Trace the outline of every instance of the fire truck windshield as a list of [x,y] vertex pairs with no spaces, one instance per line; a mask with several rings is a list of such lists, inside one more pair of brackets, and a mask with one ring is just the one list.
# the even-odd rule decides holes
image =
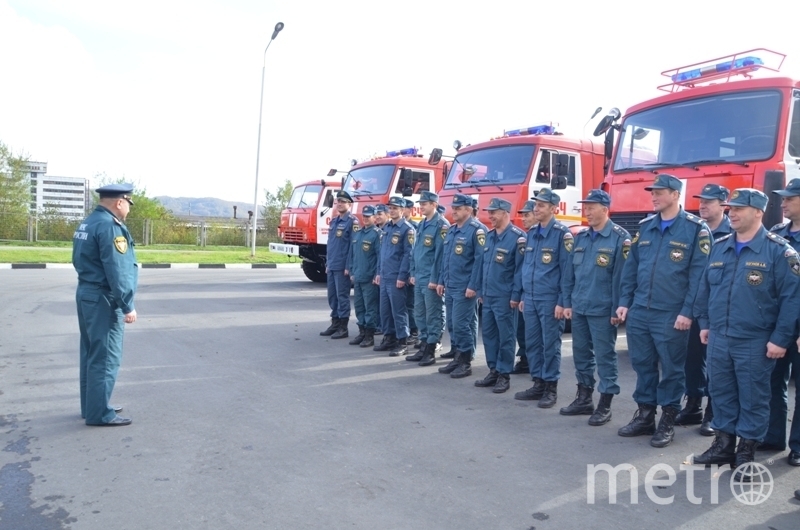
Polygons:
[[692,166],[704,164],[739,163],[770,159],[775,152],[782,97],[778,91],[771,90],[741,91],[683,100],[639,112],[626,117],[623,122],[613,170],[619,172],[669,167]]
[[364,167],[352,170],[349,172],[344,185],[344,190],[353,195],[382,195],[386,193],[390,185],[395,172],[396,165],[378,165]]
[[299,186],[294,189],[290,198],[287,204],[287,208],[298,208],[316,206],[319,195],[323,187],[319,185],[308,185],[306,186]]
[[535,151],[535,145],[506,145],[467,152],[457,155],[449,171],[444,188],[455,188],[465,185],[473,185],[478,186],[491,183],[514,184],[523,183],[527,177]]

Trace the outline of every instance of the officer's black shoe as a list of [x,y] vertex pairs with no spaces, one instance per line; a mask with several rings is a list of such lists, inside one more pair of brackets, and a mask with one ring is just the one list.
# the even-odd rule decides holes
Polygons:
[[519,400],[540,400],[544,392],[544,381],[540,378],[534,378],[534,383],[532,387],[526,390],[515,394],[514,399]]
[[366,333],[365,327],[360,325],[358,326],[359,330],[359,334],[350,341],[349,342],[350,345],[359,345],[364,340]]
[[662,412],[658,427],[650,442],[651,446],[659,448],[665,447],[673,441],[674,433],[675,418],[679,414],[680,410],[675,407],[668,406],[666,407],[662,407]]
[[414,348],[418,348],[420,344],[420,341],[418,336],[419,334],[418,329],[411,329],[410,334],[408,338],[408,344]]
[[653,406],[640,404],[631,421],[625,426],[618,430],[618,436],[631,437],[645,435],[652,435],[655,431],[655,419],[656,407]]
[[359,345],[361,348],[372,347],[374,346],[374,334],[375,330],[367,328],[365,331],[364,337]]
[[498,372],[494,369],[490,369],[490,372],[486,375],[484,379],[475,381],[474,384],[477,387],[493,387],[497,381],[499,376]]
[[709,466],[714,464],[719,465],[726,464],[733,465],[736,457],[736,436],[722,431],[718,431],[709,449],[700,455],[693,457],[693,464]]
[[682,426],[685,425],[696,425],[701,424],[703,419],[702,398],[687,397],[686,403],[683,409],[679,413],[675,419],[674,424]]
[[456,351],[455,347],[451,345],[451,349],[447,352],[440,355],[440,358],[445,359],[451,359],[455,358]]
[[[745,464],[755,461],[755,452],[758,444],[757,440],[753,440],[740,438],[739,443],[736,449],[734,468],[737,469]],[[749,472],[744,473],[740,470],[735,473],[734,478],[734,482],[751,482],[751,476]]]
[[552,408],[556,404],[557,400],[557,389],[558,381],[548,381],[543,384],[545,385],[543,394],[538,403],[538,408]]
[[510,374],[498,374],[497,380],[493,388],[492,387],[492,392],[497,394],[507,392],[510,388]]
[[398,339],[394,348],[390,351],[389,356],[394,357],[407,354],[408,352],[408,341],[407,337],[403,337],[405,338]]
[[702,420],[701,426],[699,430],[700,434],[704,436],[715,436],[715,430],[711,427],[711,423],[713,419],[713,413],[711,399],[709,396],[707,403],[704,414]]
[[373,348],[373,351],[389,351],[393,349],[396,345],[396,337],[391,334],[387,334],[383,336],[381,343]]
[[436,344],[426,344],[426,348],[424,352],[422,358],[418,364],[421,366],[428,366],[432,365],[436,363],[435,352]]
[[337,331],[332,335],[331,334],[331,339],[337,339],[348,338],[349,334],[348,330],[349,318],[342,318],[338,320],[340,321],[340,325]]
[[591,415],[594,411],[594,407],[592,395],[593,393],[593,388],[585,386],[579,383],[577,395],[574,401],[569,405],[560,409],[560,415]]
[[530,371],[529,368],[527,357],[524,355],[518,358],[519,359],[514,366],[511,373],[514,374],[529,374]]
[[788,464],[795,467],[800,466],[800,452],[796,451],[790,451],[789,455],[788,456]]
[[612,418],[612,413],[610,409],[610,405],[613,398],[613,394],[601,394],[599,402],[597,407],[589,419],[587,424],[594,426],[598,426],[606,424]]
[[439,368],[437,372],[444,374],[450,374],[458,368],[460,364],[460,353],[456,351],[455,356],[447,365]]
[[339,329],[340,323],[340,318],[331,318],[331,325],[327,329],[322,332],[320,332],[320,336],[330,336],[334,334]]
[[[420,349],[413,354],[405,356],[405,360],[412,362],[417,362],[421,361],[423,357],[425,352],[425,348],[421,347]],[[421,341],[421,345],[427,346],[427,344]]]
[[471,364],[471,354],[464,353],[460,353],[460,362],[458,366],[450,375],[451,378],[464,378],[472,375]]

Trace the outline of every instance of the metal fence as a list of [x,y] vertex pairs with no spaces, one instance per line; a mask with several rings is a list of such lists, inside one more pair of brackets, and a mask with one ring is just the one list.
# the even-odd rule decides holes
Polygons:
[[[137,244],[141,246],[161,244],[166,245],[219,246],[250,246],[252,231],[251,223],[246,220],[202,218],[160,220],[146,219],[130,219],[125,223]],[[24,241],[29,242],[62,241],[71,241],[81,219],[51,216],[0,214],[0,241]],[[266,247],[272,242],[280,242],[275,223],[258,222],[256,245]]]

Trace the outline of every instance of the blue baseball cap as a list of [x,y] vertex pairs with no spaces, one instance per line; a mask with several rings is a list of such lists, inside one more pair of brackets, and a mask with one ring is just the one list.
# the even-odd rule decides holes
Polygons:
[[438,205],[437,208],[437,212],[441,215],[442,215],[446,212],[446,208],[442,205]]
[[663,173],[658,175],[653,183],[649,186],[645,187],[645,190],[650,191],[657,189],[668,189],[681,192],[682,190],[682,182],[677,178],[668,174]]
[[430,191],[422,191],[418,203],[425,202],[432,202],[439,203],[439,197],[437,194]]
[[344,200],[351,203],[353,202],[353,200],[350,194],[343,190],[341,190],[337,192],[336,197],[337,200]]
[[132,184],[126,183],[121,183],[119,184],[112,184],[100,187],[95,190],[99,195],[101,199],[106,198],[121,198],[127,200],[132,205],[134,204],[131,197],[134,187]]
[[790,180],[784,190],[776,190],[772,192],[783,197],[800,196],[800,178],[797,178]]
[[472,197],[462,194],[455,194],[453,198],[452,205],[454,207],[463,206],[472,207],[473,201]]
[[769,198],[762,192],[758,190],[750,188],[741,188],[733,191],[731,194],[730,198],[725,204],[729,206],[749,206],[761,210],[762,212],[766,210]]
[[374,213],[387,213],[387,209],[386,205],[380,204],[379,204],[374,207]]
[[592,189],[584,200],[578,201],[576,202],[581,203],[597,203],[603,205],[601,206],[610,207],[611,202],[611,198],[609,194],[603,190],[597,189]]
[[692,196],[696,198],[711,200],[717,199],[724,203],[728,198],[731,192],[726,187],[716,184],[706,184],[703,188],[700,194]]
[[535,207],[535,201],[533,200],[529,200],[524,203],[523,208],[518,211],[518,213],[524,213],[533,212]]
[[375,207],[374,207],[370,205],[366,205],[362,210],[362,216],[366,217],[370,217],[374,215],[375,211]]
[[403,207],[408,208],[413,208],[414,204],[414,203],[412,200],[408,199],[404,199],[405,206]]
[[391,196],[387,204],[387,206],[394,206],[402,208],[406,208],[406,203],[404,198],[397,196]]
[[538,201],[547,202],[554,205],[559,205],[560,201],[560,196],[552,191],[550,188],[543,188],[535,195],[534,200]]
[[472,207],[473,209],[477,209],[479,205],[479,202],[477,198],[472,198]]
[[487,208],[483,210],[488,211],[503,210],[510,213],[511,211],[511,203],[506,200],[498,198],[492,198]]

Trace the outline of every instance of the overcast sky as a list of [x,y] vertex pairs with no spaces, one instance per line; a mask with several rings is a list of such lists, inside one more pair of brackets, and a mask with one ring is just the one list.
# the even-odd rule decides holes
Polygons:
[[351,158],[364,159],[387,150],[418,146],[429,152],[434,147],[450,148],[454,138],[470,144],[502,134],[503,130],[553,121],[568,135],[582,136],[584,124],[596,107],[626,107],[657,95],[662,70],[756,47],[766,47],[788,54],[782,73],[800,79],[800,46],[796,1],[723,2],[702,0],[573,2],[408,0],[400,1],[142,0],[124,3],[105,0],[0,0],[0,141],[38,161],[47,162],[49,175],[93,178],[98,173],[140,182],[150,195],[209,196],[238,201],[253,201],[262,56],[276,21],[286,25],[267,53],[259,188],[274,189],[287,178],[296,183],[324,176],[330,167],[346,169]]

